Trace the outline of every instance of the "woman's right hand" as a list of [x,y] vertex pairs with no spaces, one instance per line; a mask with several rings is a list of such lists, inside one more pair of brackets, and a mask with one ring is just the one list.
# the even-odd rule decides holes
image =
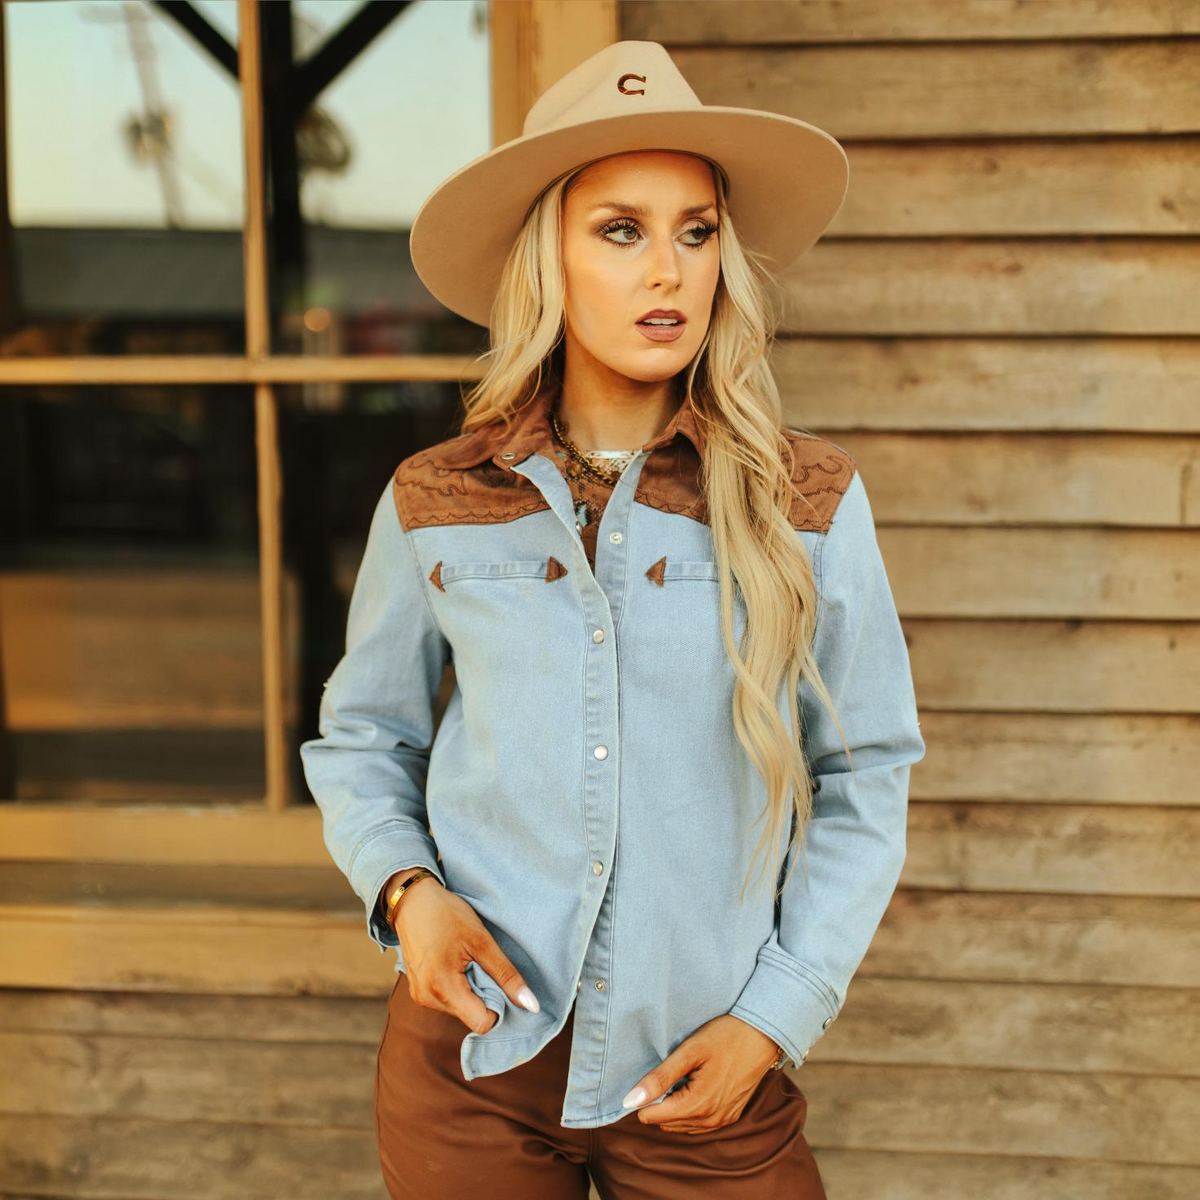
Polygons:
[[[483,1035],[500,1019],[471,988],[464,973],[472,959],[491,976],[515,1004],[538,1012],[538,1003],[526,983],[467,901],[435,879],[423,879],[406,891],[398,906],[393,927],[400,942],[411,998],[418,1004],[456,1016],[472,1031]],[[389,880],[388,889],[415,871],[407,868]],[[522,988],[530,1004],[521,999]]]

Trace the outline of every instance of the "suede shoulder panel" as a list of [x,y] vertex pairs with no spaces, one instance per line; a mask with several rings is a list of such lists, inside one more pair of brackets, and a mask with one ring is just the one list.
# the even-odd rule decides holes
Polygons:
[[524,476],[505,469],[487,458],[469,465],[458,465],[475,457],[471,450],[479,435],[472,433],[448,440],[409,456],[398,465],[393,478],[393,493],[402,528],[457,524],[494,524],[507,522],[550,507],[537,486]]
[[793,499],[790,518],[795,529],[825,532],[829,530],[837,508],[852,480],[856,469],[856,462],[847,451],[834,443],[813,435],[801,433],[785,428],[783,432],[791,447],[793,458],[792,481],[798,494]]

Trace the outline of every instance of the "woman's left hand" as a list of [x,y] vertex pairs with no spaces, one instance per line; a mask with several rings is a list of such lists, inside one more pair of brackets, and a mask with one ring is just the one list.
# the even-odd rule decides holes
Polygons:
[[[704,1024],[674,1050],[659,1066],[638,1081],[632,1092],[641,1086],[647,1092],[638,1111],[639,1120],[673,1132],[698,1133],[715,1130],[737,1120],[766,1072],[776,1060],[780,1049],[774,1040],[737,1016],[726,1013]],[[652,1104],[685,1074],[691,1078],[659,1104]]]

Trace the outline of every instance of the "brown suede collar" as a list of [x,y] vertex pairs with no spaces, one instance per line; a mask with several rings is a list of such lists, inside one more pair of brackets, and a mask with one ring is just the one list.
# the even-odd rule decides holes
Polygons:
[[[508,426],[498,420],[462,436],[443,448],[438,460],[442,466],[458,469],[473,467],[490,458],[498,466],[510,470],[530,454],[554,445],[549,413],[560,387],[555,381],[546,384],[527,402],[514,412]],[[678,434],[685,435],[703,459],[706,441],[690,399],[685,399],[662,432],[641,447],[648,452],[670,445]]]

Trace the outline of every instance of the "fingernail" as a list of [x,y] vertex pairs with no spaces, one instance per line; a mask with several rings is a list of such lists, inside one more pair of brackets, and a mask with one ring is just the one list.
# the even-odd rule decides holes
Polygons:
[[646,1101],[647,1095],[645,1088],[638,1086],[631,1090],[625,1098],[623,1102],[623,1107],[631,1107],[636,1106]]
[[518,1001],[528,1010],[536,1013],[540,1011],[540,1005],[536,998],[528,986],[523,986],[518,992]]

